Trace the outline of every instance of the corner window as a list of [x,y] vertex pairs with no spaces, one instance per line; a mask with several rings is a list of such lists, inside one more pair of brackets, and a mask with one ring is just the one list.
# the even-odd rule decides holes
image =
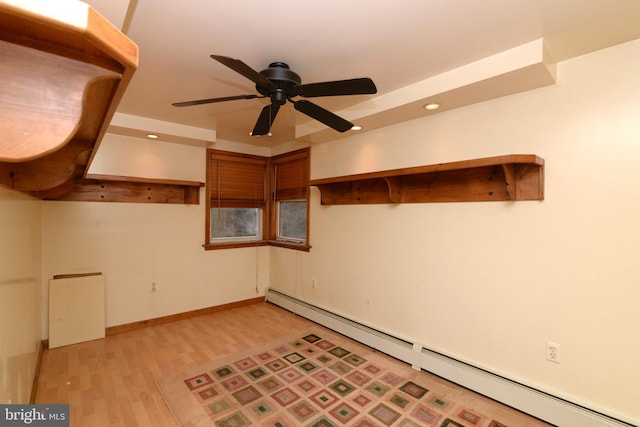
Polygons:
[[271,158],[270,167],[272,179],[272,199],[274,203],[271,210],[274,220],[272,233],[270,238],[281,244],[298,245],[303,247],[308,245],[308,217],[309,211],[308,207],[309,159],[309,148],[287,153]]
[[209,214],[206,220],[205,231],[205,249],[219,249],[263,245],[276,245],[301,250],[308,250],[309,210],[308,204],[309,160],[309,147],[270,158],[211,149],[207,149],[207,158],[206,209]]

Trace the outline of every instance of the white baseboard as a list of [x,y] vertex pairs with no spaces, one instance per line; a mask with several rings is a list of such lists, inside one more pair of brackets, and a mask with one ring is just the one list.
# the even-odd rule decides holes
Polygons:
[[633,425],[509,379],[428,349],[419,343],[412,343],[354,321],[273,289],[266,289],[265,300],[357,341],[409,364],[415,368],[427,371],[526,413],[552,424],[563,427],[633,427]]

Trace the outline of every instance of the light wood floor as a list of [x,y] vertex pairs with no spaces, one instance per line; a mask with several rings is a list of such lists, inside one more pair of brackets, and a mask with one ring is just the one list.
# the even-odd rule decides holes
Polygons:
[[[70,426],[86,427],[91,426],[177,426],[155,384],[155,380],[175,372],[197,367],[207,362],[290,334],[313,325],[310,321],[267,303],[260,303],[243,307],[110,336],[104,339],[48,350],[43,353],[35,403],[70,403]],[[508,426],[539,426],[548,425],[514,411],[510,418],[517,423]],[[496,411],[504,417],[505,406],[496,403]]]

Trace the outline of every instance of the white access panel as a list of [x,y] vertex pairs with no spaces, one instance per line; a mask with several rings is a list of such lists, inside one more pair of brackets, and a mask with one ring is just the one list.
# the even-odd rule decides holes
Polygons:
[[49,348],[53,348],[88,341],[105,337],[105,303],[104,276],[99,273],[87,275],[69,275],[49,280]]

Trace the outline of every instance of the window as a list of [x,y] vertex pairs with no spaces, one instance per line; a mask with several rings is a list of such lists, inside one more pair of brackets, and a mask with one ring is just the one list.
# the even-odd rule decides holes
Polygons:
[[280,242],[288,242],[293,244],[306,245],[308,240],[308,193],[309,171],[309,148],[284,154],[271,158],[270,168],[273,178],[272,199],[274,203],[271,211],[273,219],[272,235],[270,238]]
[[209,214],[206,226],[206,239],[205,246],[229,247],[250,243],[263,242],[264,238],[263,233],[265,222],[265,217],[264,213],[267,207],[267,197],[266,174],[268,163],[268,158],[235,153],[231,153],[218,150],[207,150],[207,210]]
[[207,152],[207,212],[205,249],[216,249],[270,244],[304,250],[308,250],[308,210],[309,148],[269,158],[210,149]]
[[262,209],[256,208],[219,208],[215,207],[210,209],[211,227],[210,242],[235,240],[239,241],[248,240],[258,240],[262,239]]
[[306,242],[307,236],[307,200],[292,200],[290,201],[282,201],[278,202],[278,222],[277,239],[280,240],[302,243]]

